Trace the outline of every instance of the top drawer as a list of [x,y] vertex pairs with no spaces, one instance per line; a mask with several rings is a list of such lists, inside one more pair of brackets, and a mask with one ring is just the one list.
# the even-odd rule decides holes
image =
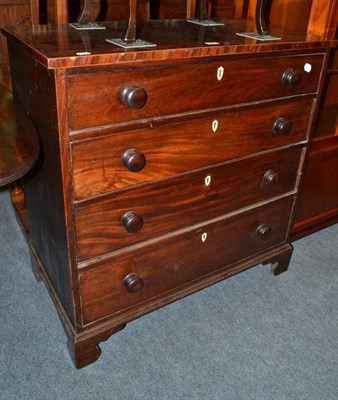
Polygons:
[[[226,59],[215,62],[208,62],[181,65],[159,66],[140,68],[133,68],[108,72],[87,73],[68,76],[68,93],[69,123],[72,130],[116,123],[125,121],[211,108],[265,99],[276,98],[299,94],[316,92],[323,59],[323,55],[305,55],[273,58],[230,60]],[[136,110],[132,107],[141,107]]]

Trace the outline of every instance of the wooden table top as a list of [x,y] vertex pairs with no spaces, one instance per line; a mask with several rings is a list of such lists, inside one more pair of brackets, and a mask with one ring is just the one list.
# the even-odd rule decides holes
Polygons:
[[11,93],[7,88],[0,84],[0,186],[6,185],[18,179],[28,172],[34,164],[37,158],[39,150],[39,141],[37,133],[33,124],[21,106],[13,97]]
[[2,32],[15,41],[19,40],[33,57],[42,64],[51,69],[93,66],[98,65],[133,63],[146,61],[173,60],[233,54],[258,53],[275,51],[302,50],[326,48],[334,46],[335,41],[323,41],[313,36],[311,41],[305,39],[304,35],[294,35],[281,31],[271,31],[272,35],[279,36],[282,40],[274,40],[265,42],[239,36],[235,33],[249,31],[246,20],[224,20],[224,26],[205,27],[194,24],[184,20],[160,20],[138,21],[137,26],[138,38],[156,43],[157,47],[142,49],[124,49],[106,41],[106,39],[120,38],[126,25],[126,21],[101,22],[107,29],[79,31],[68,25],[55,25],[23,26],[7,28],[2,28]]

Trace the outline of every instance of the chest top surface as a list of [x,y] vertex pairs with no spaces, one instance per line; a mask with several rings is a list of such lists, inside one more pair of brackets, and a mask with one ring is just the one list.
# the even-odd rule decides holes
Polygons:
[[295,35],[281,31],[271,31],[271,35],[278,36],[281,40],[259,41],[236,35],[249,29],[245,20],[224,20],[224,26],[205,27],[192,24],[185,20],[151,20],[138,22],[138,38],[155,43],[156,47],[141,49],[124,49],[108,42],[107,39],[115,39],[120,38],[125,27],[126,22],[107,22],[99,23],[106,29],[78,31],[68,25],[48,25],[11,27],[2,29],[3,33],[12,40],[19,41],[25,48],[38,62],[51,69],[96,66],[111,64],[123,64],[133,62],[152,62],[164,60],[177,60],[239,54],[249,54],[271,52],[280,52],[294,50],[303,51],[320,49],[334,46],[334,41],[322,41],[313,37],[311,41],[307,41],[303,36]]

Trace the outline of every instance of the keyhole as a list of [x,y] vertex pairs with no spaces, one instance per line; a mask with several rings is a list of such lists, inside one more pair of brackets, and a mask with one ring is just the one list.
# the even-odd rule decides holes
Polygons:
[[201,240],[203,243],[207,240],[207,236],[208,236],[206,232],[204,232],[201,236]]
[[206,187],[210,186],[211,182],[211,176],[209,175],[205,177],[205,186],[208,186]]
[[217,71],[217,78],[220,82],[222,80],[224,73],[224,68],[221,66],[220,66]]
[[214,133],[218,130],[218,126],[219,124],[218,120],[214,120],[212,123],[212,130]]
[[312,65],[310,63],[306,63],[304,66],[304,71],[308,73],[310,73],[312,70]]

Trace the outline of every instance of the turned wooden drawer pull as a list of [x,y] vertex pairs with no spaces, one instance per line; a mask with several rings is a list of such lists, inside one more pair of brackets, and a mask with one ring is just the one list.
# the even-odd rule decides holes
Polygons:
[[128,86],[122,90],[121,95],[121,100],[124,105],[129,108],[134,109],[140,109],[144,107],[147,101],[147,93],[143,88],[139,87],[132,86]]
[[269,170],[264,174],[263,181],[264,186],[269,186],[276,185],[279,181],[279,174],[276,172],[272,170]]
[[136,149],[130,149],[126,151],[125,152],[122,157],[122,163],[129,171],[134,172],[138,172],[140,171],[145,167],[146,163],[146,159],[145,157],[141,152]]
[[272,230],[269,226],[265,224],[260,224],[262,225],[259,225],[256,231],[256,233],[262,240],[266,240],[271,236]]
[[132,233],[134,233],[139,232],[143,225],[143,218],[135,212],[131,211],[130,211],[126,213],[125,213],[121,219],[121,224],[123,225],[127,232]]
[[302,79],[302,75],[300,71],[295,70],[291,68],[288,68],[288,69],[284,71],[282,78],[282,83],[284,86],[288,86],[292,88],[296,88],[300,84]]
[[135,273],[130,273],[124,278],[123,283],[129,293],[134,293],[138,292],[143,288],[144,284],[143,280]]
[[283,118],[278,118],[275,122],[273,126],[273,132],[278,135],[282,136],[286,136],[290,134],[292,129],[292,122],[289,121]]

